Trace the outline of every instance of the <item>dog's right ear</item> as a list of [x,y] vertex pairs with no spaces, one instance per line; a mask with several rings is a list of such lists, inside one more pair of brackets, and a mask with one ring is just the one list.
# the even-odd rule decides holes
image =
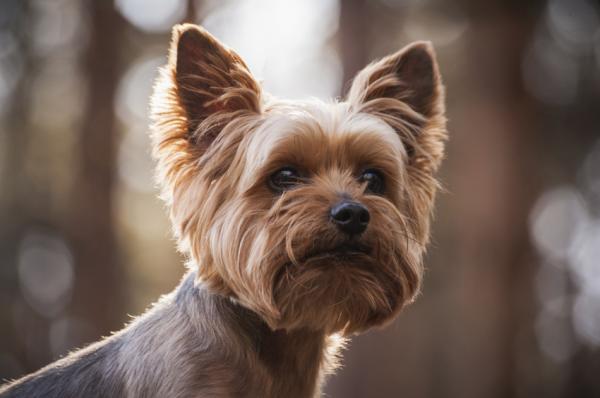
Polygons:
[[[163,67],[154,87],[151,104],[153,154],[157,161],[156,178],[161,188],[161,196],[171,208],[171,216],[176,236],[180,238],[180,245],[185,248],[187,236],[194,232],[189,229],[197,226],[191,218],[197,211],[192,204],[204,195],[197,185],[199,180],[211,181],[224,173],[229,166],[235,153],[235,146],[239,139],[240,125],[259,117],[261,102],[261,92],[259,86],[240,57],[199,26],[184,23],[173,28],[171,47],[167,65]],[[198,179],[199,174],[203,174],[205,178]],[[219,156],[214,156],[218,150]]]
[[245,113],[260,113],[261,92],[258,84],[243,61],[233,50],[229,49],[201,27],[189,23],[173,27],[168,63],[163,69],[155,87],[151,102],[155,152],[177,143],[177,149],[201,155],[206,151],[219,134],[228,121]]
[[[185,24],[174,27],[169,60],[169,66],[174,70],[179,102],[186,113],[189,132],[193,134],[200,123],[212,115],[221,113],[246,112],[259,112],[260,102],[260,91],[258,83],[253,78],[244,62],[234,51],[227,48],[205,30],[195,25]],[[200,131],[199,144],[208,145],[214,137],[206,137],[206,131]]]

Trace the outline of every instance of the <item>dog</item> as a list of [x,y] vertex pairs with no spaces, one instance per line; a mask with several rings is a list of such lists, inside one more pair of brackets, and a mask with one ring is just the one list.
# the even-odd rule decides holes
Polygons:
[[366,67],[357,74],[345,99],[325,103],[318,100],[285,101],[267,95],[239,56],[198,25],[185,24],[174,27],[168,61],[156,83],[151,101],[153,153],[157,161],[157,178],[171,218],[179,250],[187,256],[189,271],[177,288],[120,331],[2,388],[0,397],[319,397],[324,378],[337,368],[341,349],[349,336],[389,323],[419,292],[434,200],[438,185],[435,175],[441,162],[447,137],[443,87],[432,44],[418,41]]

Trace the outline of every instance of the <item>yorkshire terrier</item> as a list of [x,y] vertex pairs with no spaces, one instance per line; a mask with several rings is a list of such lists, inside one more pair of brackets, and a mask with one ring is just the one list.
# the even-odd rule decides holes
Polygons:
[[179,248],[189,259],[189,271],[178,288],[121,331],[2,388],[0,397],[319,397],[325,376],[335,371],[339,351],[346,337],[389,322],[418,294],[423,272],[422,259],[429,237],[431,211],[438,186],[435,177],[447,138],[443,87],[431,43],[417,42],[366,67],[356,76],[344,101],[284,101],[266,95],[241,58],[202,28],[188,24],[174,27],[168,62],[157,81],[151,103],[153,148],[157,163],[157,177],[169,210]]

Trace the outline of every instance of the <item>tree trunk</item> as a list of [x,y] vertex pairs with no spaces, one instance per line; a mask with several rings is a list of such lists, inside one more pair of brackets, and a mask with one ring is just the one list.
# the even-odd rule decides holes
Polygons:
[[112,195],[113,191],[117,129],[114,112],[114,97],[120,73],[121,64],[119,56],[124,22],[110,1],[94,1],[89,3],[91,20],[89,45],[84,59],[89,91],[78,143],[80,166],[76,173],[72,199],[72,212],[68,228],[73,245],[76,267],[75,283],[72,304],[72,315],[89,325],[86,336],[79,336],[84,340],[90,341],[121,327],[124,320],[124,272],[118,258],[114,232]]

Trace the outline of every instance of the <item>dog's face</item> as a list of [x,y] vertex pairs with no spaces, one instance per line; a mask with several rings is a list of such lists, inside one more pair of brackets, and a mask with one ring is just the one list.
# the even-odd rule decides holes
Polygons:
[[431,46],[419,42],[365,68],[357,77],[345,102],[285,101],[267,98],[240,58],[199,27],[184,24],[175,28],[169,62],[156,86],[152,104],[154,123],[153,136],[159,176],[181,250],[189,255],[201,279],[217,292],[228,295],[261,315],[272,328],[304,328],[347,333],[360,331],[390,319],[418,293],[422,272],[422,257],[429,233],[429,219],[437,185],[433,175],[441,159],[446,135],[441,82]]

